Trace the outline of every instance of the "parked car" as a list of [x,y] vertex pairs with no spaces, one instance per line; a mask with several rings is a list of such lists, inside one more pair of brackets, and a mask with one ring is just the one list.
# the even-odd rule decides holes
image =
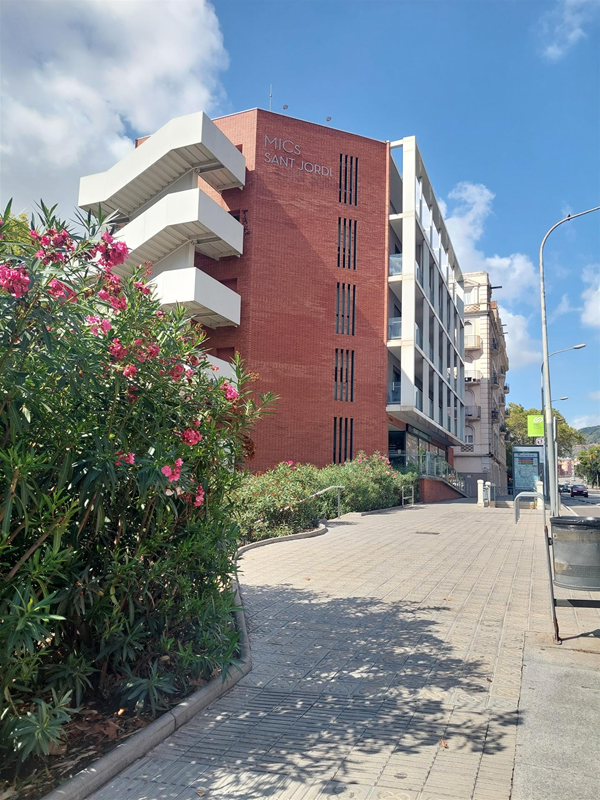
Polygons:
[[568,493],[570,492],[570,488],[569,484],[565,483],[566,484],[559,484],[559,492],[564,493]]
[[588,496],[588,490],[586,486],[582,485],[574,485],[571,487],[570,496],[573,497],[579,495],[583,496],[587,498]]

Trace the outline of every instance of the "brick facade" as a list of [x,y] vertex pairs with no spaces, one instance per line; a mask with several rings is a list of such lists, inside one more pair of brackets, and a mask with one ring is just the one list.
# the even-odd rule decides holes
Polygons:
[[[225,192],[222,197],[203,184],[203,189],[240,218],[246,229],[243,257],[214,261],[199,255],[196,262],[204,271],[241,293],[242,311],[240,327],[207,330],[212,354],[227,358],[234,348],[244,359],[248,369],[260,375],[255,387],[258,392],[272,391],[281,397],[274,414],[262,420],[255,432],[256,458],[247,466],[261,471],[284,459],[325,465],[332,462],[334,417],[353,419],[353,451],[388,452],[388,429],[386,406],[388,355],[386,344],[387,325],[388,146],[384,143],[256,109],[216,120],[215,124],[242,150],[247,162],[246,188]],[[334,400],[335,348],[354,351],[354,400]],[[338,282],[356,286],[355,336],[336,333],[336,299]],[[338,219],[356,221],[356,269],[338,266]],[[353,182],[352,204],[339,201],[340,155],[358,158],[358,180]]]

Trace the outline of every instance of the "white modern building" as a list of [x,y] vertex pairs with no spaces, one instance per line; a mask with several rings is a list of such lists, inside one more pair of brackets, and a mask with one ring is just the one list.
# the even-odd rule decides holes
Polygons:
[[[182,305],[191,318],[210,328],[239,326],[241,299],[239,294],[196,267],[194,263],[196,252],[217,260],[226,256],[242,256],[244,235],[243,225],[200,188],[204,182],[217,192],[244,187],[246,170],[244,156],[202,111],[172,120],[152,135],[138,142],[138,146],[120,161],[104,172],[83,177],[80,182],[79,207],[94,212],[101,206],[103,213],[118,212],[119,233],[115,237],[125,241],[130,249],[129,260],[120,268],[123,275],[134,266],[145,261],[153,261],[153,280],[164,306]],[[211,357],[222,375],[231,376],[233,371],[227,362]]]
[[454,463],[457,470],[465,475],[467,492],[472,496],[476,496],[478,478],[496,485],[498,494],[507,494],[507,475],[505,433],[505,417],[506,399],[509,389],[506,377],[509,366],[504,333],[496,302],[492,300],[492,290],[488,273],[482,272],[465,273],[465,407],[466,417],[464,443],[454,448]]
[[401,423],[408,423],[405,432],[398,431],[390,424],[390,455],[395,448],[408,454],[426,451],[443,457],[452,452],[451,446],[462,442],[464,433],[463,277],[438,203],[414,136],[391,142],[390,178],[388,305],[388,415]]

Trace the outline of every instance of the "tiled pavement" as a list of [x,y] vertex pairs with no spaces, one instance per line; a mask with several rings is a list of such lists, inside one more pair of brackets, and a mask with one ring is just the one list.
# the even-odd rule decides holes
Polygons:
[[[549,631],[547,581],[539,512],[524,511],[517,527],[509,509],[480,509],[466,502],[415,507],[368,516],[347,515],[324,536],[249,550],[239,564],[255,668],[231,691],[97,793],[92,800],[223,800],[349,798],[364,800],[508,800],[511,790],[525,631]],[[598,610],[560,610],[564,635],[600,629]]]

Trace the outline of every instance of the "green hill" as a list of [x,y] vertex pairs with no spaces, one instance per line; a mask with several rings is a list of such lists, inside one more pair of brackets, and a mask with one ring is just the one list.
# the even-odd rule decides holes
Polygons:
[[600,424],[595,426],[590,426],[579,429],[584,436],[587,444],[600,444]]

